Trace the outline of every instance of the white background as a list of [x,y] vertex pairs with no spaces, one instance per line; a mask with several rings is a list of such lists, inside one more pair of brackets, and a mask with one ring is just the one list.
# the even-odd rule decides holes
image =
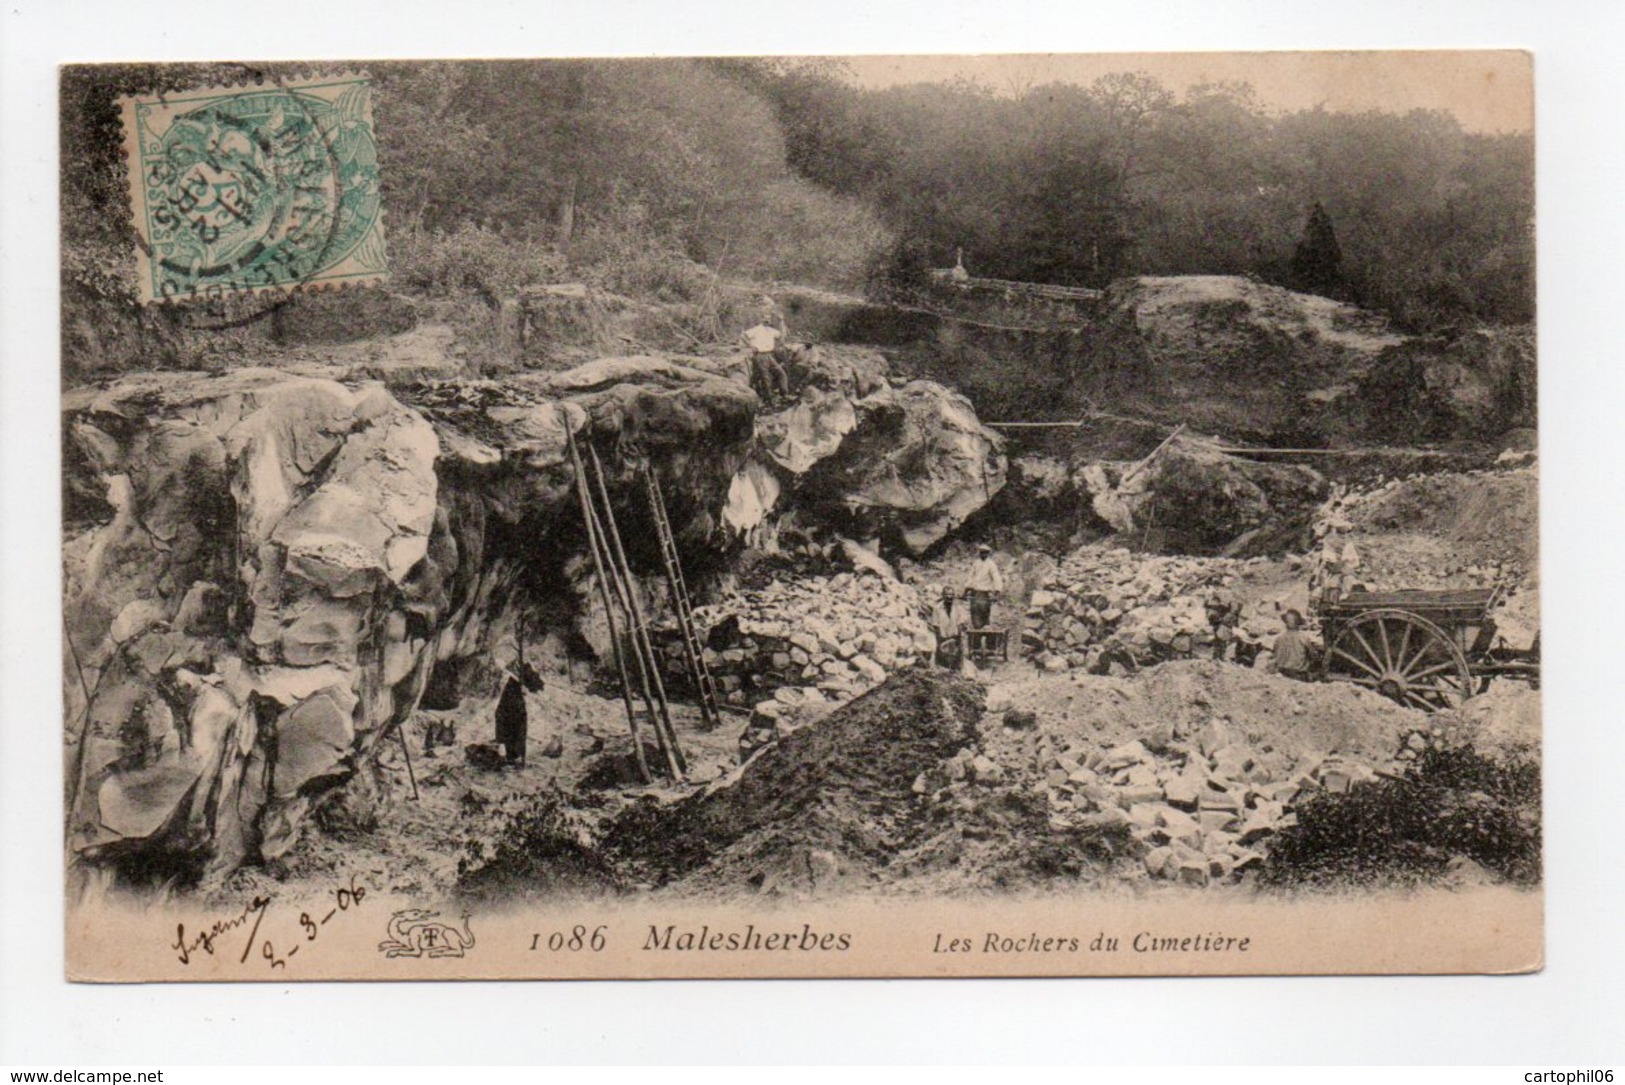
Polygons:
[[[1459,1063],[1573,1064],[1622,1061],[1625,1012],[1622,816],[1625,764],[1619,695],[1625,675],[1620,507],[1621,314],[1625,312],[1625,244],[1618,205],[1625,175],[1625,84],[1618,71],[1625,8],[1616,2],[1399,2],[1019,3],[1002,0],[681,3],[269,2],[59,5],[13,0],[0,5],[0,163],[5,181],[0,206],[0,343],[0,870],[0,1064],[146,1066],[198,1062],[961,1061]],[[55,65],[66,61],[597,54],[1006,52],[1519,46],[1536,52],[1547,744],[1548,966],[1532,977],[754,983],[643,983],[98,987],[63,982],[61,921]]]

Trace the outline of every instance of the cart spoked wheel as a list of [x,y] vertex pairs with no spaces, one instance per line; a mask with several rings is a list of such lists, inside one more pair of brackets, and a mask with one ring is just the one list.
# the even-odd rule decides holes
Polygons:
[[1458,706],[1474,693],[1473,679],[1466,658],[1458,646],[1439,626],[1414,614],[1399,610],[1383,609],[1366,612],[1344,624],[1329,647],[1326,669],[1329,676],[1368,687],[1402,705],[1430,712]]

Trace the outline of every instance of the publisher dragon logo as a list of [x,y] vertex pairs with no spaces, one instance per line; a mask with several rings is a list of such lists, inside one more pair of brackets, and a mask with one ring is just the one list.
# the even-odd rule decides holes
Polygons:
[[465,912],[460,915],[460,927],[438,920],[439,912],[413,908],[394,912],[386,925],[387,939],[378,944],[378,950],[387,958],[462,958],[475,944],[475,938],[469,923],[469,913]]

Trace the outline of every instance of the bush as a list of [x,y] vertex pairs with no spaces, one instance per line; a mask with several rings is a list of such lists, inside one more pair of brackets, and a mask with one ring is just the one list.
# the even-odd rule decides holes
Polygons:
[[762,280],[778,280],[842,290],[861,290],[869,267],[890,246],[890,235],[872,209],[854,199],[834,195],[798,179],[786,179],[766,187],[753,214],[742,217],[723,266],[726,274]]
[[1541,876],[1540,772],[1537,764],[1521,754],[1482,754],[1469,745],[1455,747],[1433,744],[1423,749],[1403,776],[1355,784],[1346,794],[1321,794],[1298,808],[1298,824],[1282,832],[1271,849],[1261,881],[1277,886],[1358,884],[1419,883],[1438,877],[1458,858],[1469,859],[1510,883],[1537,884]]
[[544,242],[466,222],[449,231],[430,231],[409,228],[392,233],[389,239],[392,278],[397,288],[427,296],[454,299],[476,298],[493,308],[525,286],[559,281],[565,273],[563,259]]
[[561,793],[554,791],[513,797],[493,808],[471,797],[465,799],[464,814],[478,826],[465,841],[463,858],[457,864],[459,888],[471,894],[507,897],[516,893],[540,895],[569,894],[596,894],[620,888],[614,868],[588,843],[588,830],[566,809]]

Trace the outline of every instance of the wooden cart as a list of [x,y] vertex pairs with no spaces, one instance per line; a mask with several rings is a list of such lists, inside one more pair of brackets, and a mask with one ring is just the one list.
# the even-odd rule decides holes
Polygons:
[[1357,591],[1323,597],[1314,609],[1321,621],[1325,647],[1321,662],[1322,677],[1355,682],[1402,704],[1429,712],[1456,707],[1497,677],[1511,677],[1539,686],[1539,637],[1528,651],[1513,649],[1498,641],[1491,611],[1501,598],[1501,588],[1485,588],[1377,592]]

